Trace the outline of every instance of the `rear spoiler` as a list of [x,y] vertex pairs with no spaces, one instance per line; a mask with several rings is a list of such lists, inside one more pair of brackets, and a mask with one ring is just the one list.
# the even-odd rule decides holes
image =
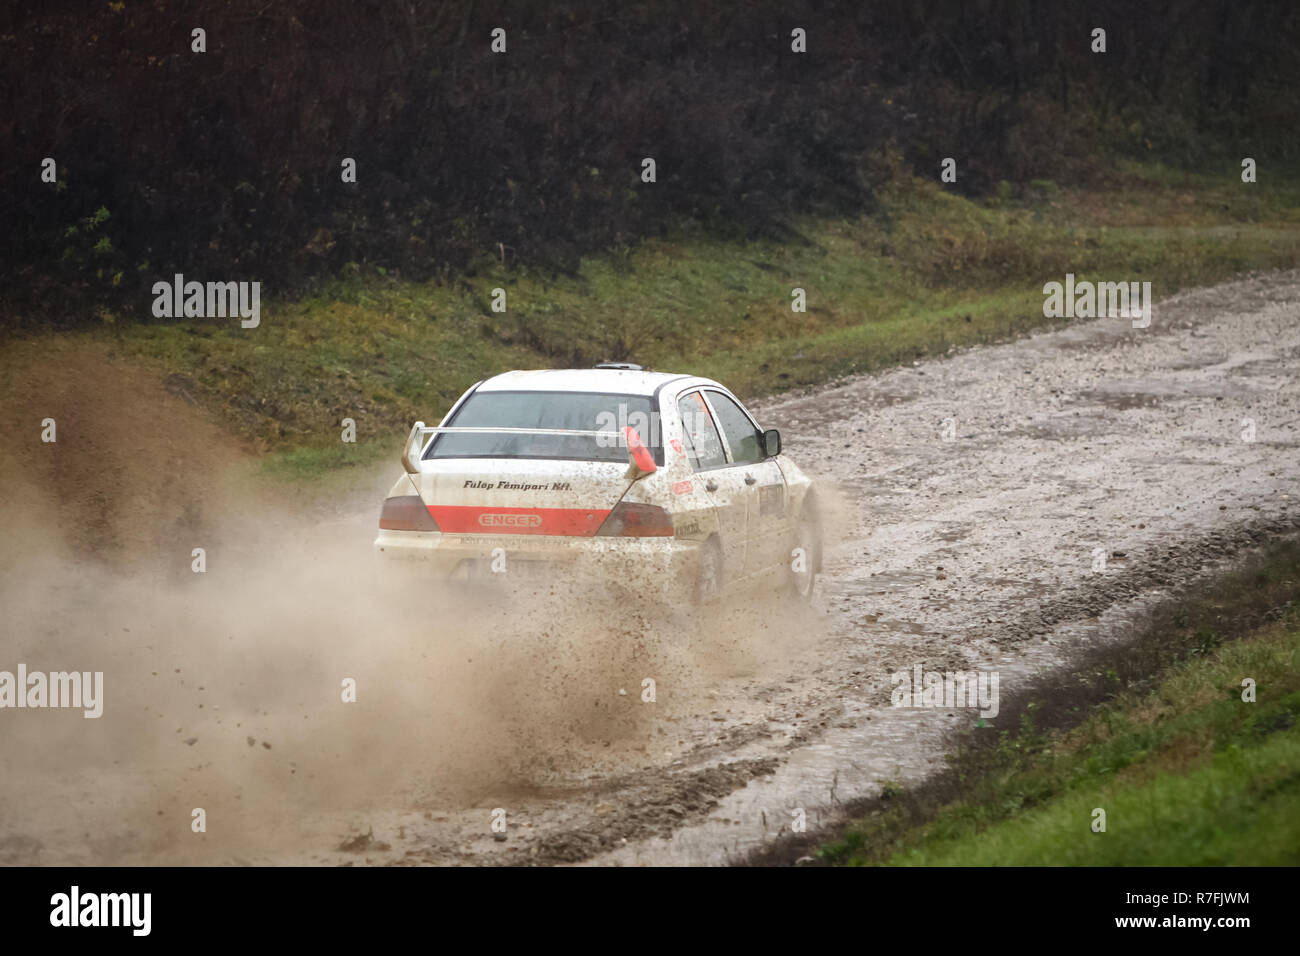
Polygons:
[[425,447],[428,437],[438,433],[449,432],[472,433],[493,433],[572,436],[618,436],[618,432],[595,430],[554,429],[505,427],[437,426],[427,426],[418,420],[414,425],[405,445],[401,461],[406,472],[413,474],[419,473],[418,461]]

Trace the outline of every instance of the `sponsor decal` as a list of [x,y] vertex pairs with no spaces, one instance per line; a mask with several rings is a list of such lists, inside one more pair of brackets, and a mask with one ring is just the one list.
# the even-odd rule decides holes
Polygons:
[[494,483],[471,479],[465,481],[462,487],[483,490],[538,491],[552,490],[557,491],[571,490],[568,482],[556,482],[551,485],[544,483],[534,483],[514,482],[503,480]]
[[783,484],[762,485],[759,489],[759,509],[761,515],[782,515],[785,511],[785,489]]
[[693,493],[693,482],[689,480],[684,480],[676,483],[672,486],[673,493],[679,495]]
[[489,533],[582,536],[593,536],[610,513],[608,508],[517,508],[444,505],[428,505],[428,510],[444,533],[461,535]]
[[533,514],[485,513],[478,516],[478,525],[489,528],[531,528],[540,527],[542,523],[541,515]]

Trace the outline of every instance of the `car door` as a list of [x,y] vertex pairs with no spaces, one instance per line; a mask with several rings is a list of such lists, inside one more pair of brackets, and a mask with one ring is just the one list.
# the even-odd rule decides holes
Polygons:
[[721,437],[711,412],[699,389],[683,394],[678,400],[678,410],[681,421],[687,458],[709,496],[719,520],[719,538],[723,554],[724,580],[734,580],[746,574],[749,490],[741,473],[730,466]]
[[746,500],[748,541],[747,546],[746,573],[757,573],[786,563],[790,559],[785,549],[789,539],[787,490],[782,472],[775,459],[765,455],[761,429],[735,399],[720,390],[705,390],[705,395],[720,431],[732,471],[739,474]]

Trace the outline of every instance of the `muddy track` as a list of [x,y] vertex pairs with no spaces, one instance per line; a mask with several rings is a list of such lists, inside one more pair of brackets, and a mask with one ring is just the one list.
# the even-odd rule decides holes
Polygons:
[[[688,713],[672,723],[696,742],[668,764],[612,775],[576,798],[528,801],[511,811],[508,840],[459,846],[417,826],[409,862],[719,863],[788,829],[795,808],[803,808],[810,826],[831,822],[840,803],[876,792],[882,781],[914,782],[941,768],[945,735],[975,718],[890,707],[890,674],[899,669],[997,669],[1007,692],[1068,660],[1071,651],[1128,634],[1151,604],[1258,542],[1300,530],[1300,277],[1260,277],[1162,302],[1152,328],[1137,330],[1122,320],[1093,321],[996,348],[977,349],[764,404],[758,414],[786,435],[792,455],[841,489],[851,506],[836,513],[851,525],[831,555],[818,597],[827,632],[812,643],[787,644],[783,664],[749,679],[717,681],[710,704],[712,730]],[[724,712],[744,700],[752,708],[737,720]],[[1105,571],[1093,571],[1095,548],[1105,549]],[[1242,440],[1244,419],[1255,421],[1254,442]]]
[[[1260,542],[1300,531],[1300,281],[1291,274],[1250,279],[1160,302],[1152,328],[1138,329],[1119,319],[1077,324],[1008,345],[971,351],[765,404],[758,414],[789,437],[790,453],[845,490],[856,508],[851,534],[832,553],[819,596],[832,619],[831,635],[790,663],[811,665],[749,692],[771,702],[763,748],[779,756],[780,769],[755,773],[750,786],[721,798],[704,821],[668,821],[673,831],[646,841],[611,824],[591,826],[612,850],[593,863],[718,863],[789,828],[793,808],[804,807],[810,825],[831,821],[840,802],[874,793],[885,780],[914,783],[941,767],[944,736],[975,717],[891,708],[889,674],[919,664],[930,670],[998,669],[1004,694],[1068,660],[1072,650],[1129,635],[1151,604]],[[1096,548],[1104,549],[1105,570],[1092,570]],[[1247,419],[1254,423],[1254,441],[1242,439]]]
[[[377,733],[335,759],[349,765],[336,772],[296,751],[308,737],[288,735],[272,754],[316,781],[314,790],[276,789],[234,840],[208,835],[201,846],[151,836],[152,816],[171,814],[235,774],[234,801],[261,775],[290,771],[242,737],[255,722],[274,737],[273,708],[256,698],[235,726],[210,724],[187,755],[151,748],[149,794],[131,790],[129,819],[105,809],[105,834],[68,846],[71,830],[25,813],[18,797],[0,805],[0,862],[295,862],[337,864],[720,864],[781,834],[802,809],[810,828],[836,821],[841,803],[875,794],[885,781],[913,784],[942,769],[947,736],[977,720],[973,710],[892,708],[890,674],[900,670],[996,670],[1005,695],[1019,692],[1088,647],[1130,635],[1152,604],[1262,541],[1300,531],[1300,273],[1261,275],[1159,302],[1149,329],[1118,319],[1083,322],[1009,344],[970,350],[764,403],[755,409],[765,426],[781,428],[788,452],[837,495],[829,508],[836,538],[811,611],[755,605],[717,622],[715,640],[620,656],[594,647],[575,653],[615,663],[548,685],[550,696],[581,698],[580,706],[516,712],[484,722],[520,744],[472,775],[454,762],[432,772],[406,749],[382,767],[377,758],[389,738],[415,736],[402,721],[419,707],[416,693],[385,711]],[[501,685],[485,678],[477,651],[431,659],[447,701],[452,687],[474,687],[473,707]],[[349,547],[368,545],[373,506],[342,512],[336,525]],[[95,777],[42,769],[67,794],[107,787],[122,768],[106,768]],[[355,775],[387,783],[357,798],[315,799]],[[411,654],[395,646],[367,664],[376,675],[416,668]],[[442,755],[467,735],[450,731],[415,753]],[[637,699],[638,674],[658,676],[658,702]],[[550,655],[520,665],[517,673],[549,672]],[[303,704],[296,721],[329,719],[325,709]],[[507,813],[504,834],[489,827],[496,807]],[[548,638],[582,644],[561,630]],[[191,702],[188,684],[175,701]]]

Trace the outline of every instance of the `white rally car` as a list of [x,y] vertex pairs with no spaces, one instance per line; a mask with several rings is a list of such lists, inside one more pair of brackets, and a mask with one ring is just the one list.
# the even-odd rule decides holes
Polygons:
[[638,366],[612,363],[581,370],[510,371],[473,385],[455,404],[437,428],[416,422],[401,458],[405,469],[384,500],[375,547],[382,569],[394,562],[421,562],[432,578],[484,580],[547,580],[565,572],[581,581],[598,575],[661,601],[709,603],[738,584],[781,576],[799,597],[810,598],[821,559],[821,538],[811,480],[782,453],[779,432],[762,429],[730,391],[708,378],[642,371]]

